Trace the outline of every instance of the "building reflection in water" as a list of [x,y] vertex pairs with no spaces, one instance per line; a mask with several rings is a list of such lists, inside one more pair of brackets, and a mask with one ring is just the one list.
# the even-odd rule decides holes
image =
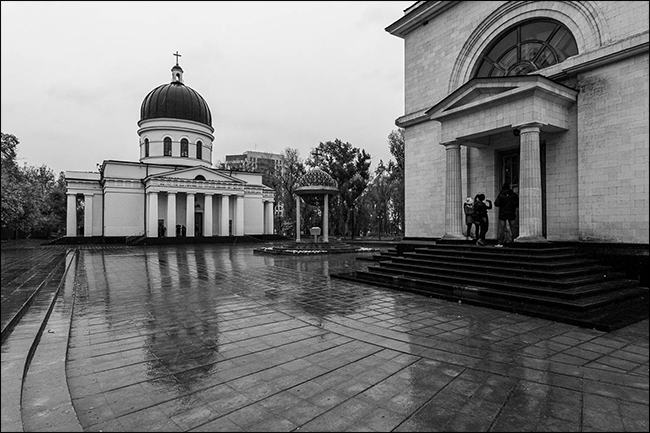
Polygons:
[[[228,360],[237,349],[235,342],[240,336],[227,339],[228,332],[233,332],[242,324],[234,324],[244,315],[254,321],[256,314],[289,314],[298,318],[312,318],[320,322],[330,316],[346,316],[366,307],[358,299],[367,290],[338,280],[334,285],[327,274],[334,269],[328,257],[273,257],[253,255],[252,248],[208,245],[130,248],[112,250],[82,251],[80,273],[85,271],[88,287],[78,292],[80,302],[74,317],[92,314],[92,337],[119,343],[96,358],[120,355],[120,368],[127,366],[131,374],[141,381],[141,386],[158,398],[174,398],[192,389],[204,388],[220,380],[216,372],[232,366]],[[335,269],[343,269],[354,265],[356,255],[337,257]]]

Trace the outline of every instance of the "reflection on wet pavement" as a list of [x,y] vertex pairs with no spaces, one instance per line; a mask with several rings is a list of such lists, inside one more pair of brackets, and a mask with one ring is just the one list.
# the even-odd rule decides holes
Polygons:
[[198,245],[174,247],[114,248],[80,251],[75,284],[75,301],[66,369],[73,404],[83,428],[95,431],[290,431],[296,429],[303,431],[467,431],[536,430],[591,431],[595,430],[640,431],[648,428],[648,320],[612,333],[587,330],[564,324],[332,279],[329,274],[365,268],[358,254],[304,257],[255,255],[250,246]]

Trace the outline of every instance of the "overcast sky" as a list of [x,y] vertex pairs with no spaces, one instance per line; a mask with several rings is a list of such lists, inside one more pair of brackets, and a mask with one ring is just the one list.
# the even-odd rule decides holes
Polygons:
[[386,32],[384,28],[400,18],[413,1],[349,2],[25,2],[1,1],[2,132],[18,137],[19,165],[48,166],[57,174],[67,170],[96,171],[96,164],[108,159],[137,161],[139,157],[137,126],[143,99],[153,88],[171,81],[171,68],[175,63],[174,52],[180,52],[185,84],[200,93],[211,108],[214,132],[213,163],[225,160],[226,154],[238,154],[247,150],[280,153],[287,147],[299,149],[302,160],[320,143],[338,138],[368,152],[373,158],[373,170],[379,160],[391,159],[386,137],[396,128],[395,119],[404,114],[404,57],[403,40]]

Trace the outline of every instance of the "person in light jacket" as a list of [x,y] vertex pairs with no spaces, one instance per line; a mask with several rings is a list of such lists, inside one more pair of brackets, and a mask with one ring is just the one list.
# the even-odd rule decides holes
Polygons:
[[[467,197],[466,201],[463,205],[464,215],[465,213],[466,233],[466,240],[475,239],[479,239],[479,222],[474,217],[475,212],[474,209],[474,201],[471,197]],[[476,235],[472,236],[472,227],[475,226],[475,234]]]

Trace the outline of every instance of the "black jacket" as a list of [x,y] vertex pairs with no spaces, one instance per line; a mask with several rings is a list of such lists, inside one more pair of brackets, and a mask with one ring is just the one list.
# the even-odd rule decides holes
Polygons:
[[499,214],[498,216],[500,220],[512,220],[516,219],[516,212],[519,206],[519,198],[517,194],[510,189],[503,189],[499,194],[495,200],[494,205],[499,208]]
[[474,206],[475,212],[475,219],[481,222],[488,222],[488,210],[492,209],[492,202],[486,199],[483,203],[479,200],[476,201]]

